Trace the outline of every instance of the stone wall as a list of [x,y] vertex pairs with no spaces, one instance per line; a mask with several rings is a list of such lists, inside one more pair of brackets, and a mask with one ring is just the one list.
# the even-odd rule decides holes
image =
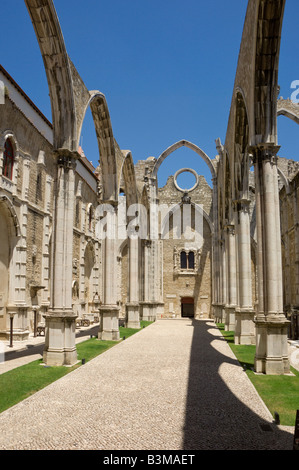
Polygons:
[[283,289],[284,303],[284,311],[290,321],[289,330],[289,336],[293,339],[299,339],[299,205],[299,172],[297,172],[290,182],[288,191],[284,185],[280,191],[281,230],[282,246]]
[[[180,218],[185,210],[190,211],[192,229],[190,234],[183,233],[183,222],[181,226],[182,231],[178,233],[176,229],[176,215],[170,217],[169,226],[169,232],[160,230],[163,241],[163,292],[164,312],[163,317],[181,317],[182,313],[181,304],[183,298],[194,298],[194,318],[208,318],[211,313],[212,294],[211,263],[212,238],[210,225],[206,219],[194,209],[193,203],[203,208],[207,217],[212,214],[212,191],[203,176],[199,176],[198,186],[187,195],[191,198],[191,205],[181,206],[179,210]],[[171,207],[181,203],[183,193],[177,189],[174,183],[174,177],[170,175],[165,186],[159,189],[158,194],[160,207],[164,205]],[[193,252],[195,257],[195,269],[181,269],[180,260],[180,253],[185,250]],[[195,237],[195,223],[200,220],[201,228],[199,238]]]
[[[9,282],[5,281],[5,295],[0,295],[0,338],[7,339],[9,335],[9,317],[7,304],[14,315],[14,340],[25,339],[34,328],[34,309],[38,309],[38,323],[43,323],[43,316],[50,304],[50,275],[52,222],[54,207],[56,173],[57,169],[56,160],[51,144],[7,95],[5,102],[1,107],[0,120],[0,136],[3,146],[0,150],[0,172],[1,224],[11,224],[10,231],[16,230],[18,235],[10,233],[10,246],[5,248],[10,252],[9,268],[2,272],[0,282],[7,278]],[[74,287],[78,286],[78,297],[75,302],[78,313],[82,313],[81,305],[84,294],[84,250],[88,242],[93,244],[98,266],[93,272],[94,278],[91,282],[93,290],[101,295],[102,290],[101,261],[101,251],[95,237],[95,219],[89,229],[87,209],[91,204],[95,213],[97,205],[97,194],[87,181],[77,171],[75,186],[78,190],[75,202],[74,214],[76,218],[76,206],[78,202],[78,220],[74,219],[73,270],[73,281]],[[15,158],[12,181],[2,175],[4,144],[7,137],[13,144]],[[82,164],[95,182],[95,177],[82,159]],[[32,286],[40,286],[36,298],[33,293]]]

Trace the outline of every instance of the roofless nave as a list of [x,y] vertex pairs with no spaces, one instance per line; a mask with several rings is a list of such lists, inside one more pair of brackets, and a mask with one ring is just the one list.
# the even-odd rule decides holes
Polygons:
[[[75,331],[77,318],[100,320],[99,338],[117,340],[119,336],[119,320],[124,318],[130,327],[138,327],[141,319],[189,316],[218,319],[235,331],[235,341],[241,344],[256,344],[255,371],[270,374],[289,373],[287,338],[298,334],[297,314],[299,274],[298,270],[299,248],[296,163],[278,157],[277,134],[277,113],[296,119],[298,112],[295,104],[280,100],[277,107],[279,50],[285,0],[249,0],[240,51],[225,142],[216,141],[218,156],[213,161],[196,144],[186,141],[176,142],[159,157],[133,163],[132,152],[121,150],[115,140],[107,102],[101,91],[88,91],[68,55],[54,5],[52,0],[26,0],[45,66],[52,108],[53,126],[49,123],[4,69],[0,69],[0,79],[6,86],[5,103],[0,118],[0,163],[1,167],[0,206],[1,231],[0,268],[2,292],[0,296],[0,335],[8,339],[13,318],[13,336],[22,341],[36,325],[36,321],[45,321],[46,333],[44,360],[47,365],[68,365],[76,362]],[[193,173],[196,181],[193,187],[185,190],[178,185],[178,174],[170,177],[163,188],[158,188],[158,169],[165,158],[182,145],[192,149],[210,168],[213,185],[212,189],[204,179],[182,164],[182,170]],[[79,145],[83,120],[89,106],[92,112],[99,148],[99,167],[92,168]]]

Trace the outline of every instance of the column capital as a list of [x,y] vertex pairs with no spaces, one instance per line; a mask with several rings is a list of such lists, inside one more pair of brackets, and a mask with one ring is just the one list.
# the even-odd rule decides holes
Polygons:
[[251,200],[246,198],[242,198],[237,200],[232,201],[234,208],[237,212],[248,212],[251,201]]
[[226,229],[228,233],[230,235],[235,235],[235,225],[233,224],[228,224],[224,227],[225,231]]
[[281,147],[273,143],[262,143],[257,145],[249,147],[249,153],[251,154],[253,163],[254,165],[258,160],[262,161],[266,161],[267,160],[272,162],[270,163],[277,163],[277,154]]
[[80,155],[78,152],[63,148],[61,148],[54,151],[54,155],[56,156],[58,165],[59,167],[63,167],[66,170],[72,169],[75,170],[77,161],[80,157]]

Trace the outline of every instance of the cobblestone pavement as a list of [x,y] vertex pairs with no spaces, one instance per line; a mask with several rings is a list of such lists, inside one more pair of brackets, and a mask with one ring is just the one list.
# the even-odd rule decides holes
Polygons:
[[184,320],[160,320],[131,337],[0,415],[0,450],[15,450],[89,450],[159,450],[244,449],[267,450],[292,449],[294,429],[274,425],[272,417],[232,353],[213,321]]

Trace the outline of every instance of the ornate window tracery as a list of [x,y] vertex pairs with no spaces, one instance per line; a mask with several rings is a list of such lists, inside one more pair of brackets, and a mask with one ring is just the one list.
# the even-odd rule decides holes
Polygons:
[[183,249],[177,249],[177,247],[174,247],[174,271],[179,274],[183,274],[187,273],[191,274],[194,273],[194,274],[198,271],[200,266],[200,262],[201,250],[189,249],[181,248]]

